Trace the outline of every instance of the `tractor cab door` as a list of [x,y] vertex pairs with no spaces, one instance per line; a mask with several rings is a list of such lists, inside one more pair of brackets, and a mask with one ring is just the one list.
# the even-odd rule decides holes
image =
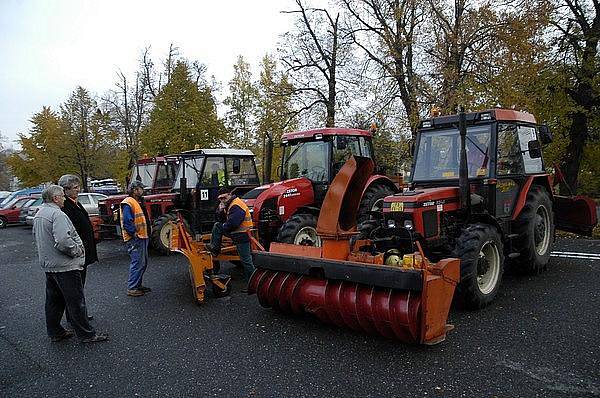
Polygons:
[[194,215],[195,219],[194,223],[202,233],[209,232],[215,220],[215,212],[218,202],[217,198],[219,188],[227,185],[225,169],[225,158],[218,156],[212,156],[205,159],[201,177],[196,186],[195,208]]

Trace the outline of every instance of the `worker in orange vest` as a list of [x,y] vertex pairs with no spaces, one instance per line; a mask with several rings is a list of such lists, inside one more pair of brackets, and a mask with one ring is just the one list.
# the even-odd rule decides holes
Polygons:
[[[236,246],[240,260],[243,266],[245,278],[248,281],[254,270],[252,259],[249,232],[253,225],[250,212],[248,207],[244,201],[231,193],[231,188],[225,187],[221,187],[218,192],[219,205],[217,209],[217,221],[212,228],[211,242],[205,246],[212,254],[216,256],[220,254],[222,235],[230,237]],[[247,292],[246,288],[241,290],[243,293]]]
[[128,191],[128,196],[121,202],[120,209],[120,217],[123,240],[125,241],[128,253],[131,259],[128,282],[127,295],[135,297],[141,296],[151,291],[151,289],[142,285],[142,280],[147,266],[148,256],[148,248],[149,236],[147,220],[141,203],[144,190],[144,186],[141,181],[134,180],[130,184]]

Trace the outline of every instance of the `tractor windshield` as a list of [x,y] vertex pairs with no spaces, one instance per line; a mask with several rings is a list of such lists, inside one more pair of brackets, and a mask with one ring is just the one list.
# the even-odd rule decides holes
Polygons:
[[130,181],[135,181],[137,180],[142,182],[146,188],[152,188],[154,185],[154,181],[156,170],[157,165],[154,163],[144,163],[146,164],[141,164],[134,166],[131,177]]
[[156,175],[155,188],[172,188],[177,172],[177,165],[173,162],[162,162],[158,164],[158,170]]
[[[445,130],[421,131],[415,158],[413,176],[413,181],[424,181],[454,179],[458,179],[459,173],[460,145],[460,136],[457,129],[443,129]],[[490,151],[491,132],[489,124],[485,126],[472,126],[467,129],[466,146],[468,173],[469,178],[489,177]]]
[[295,142],[284,147],[282,167],[282,179],[287,179],[305,177],[314,182],[325,182],[329,181],[329,152],[330,142],[320,140],[318,141],[313,141]]
[[189,188],[194,188],[197,184],[201,175],[204,157],[200,157],[198,158],[190,158],[184,159],[183,164],[179,168],[175,182],[173,188],[176,189],[180,189],[180,180],[183,176],[184,169],[185,169],[186,185]]

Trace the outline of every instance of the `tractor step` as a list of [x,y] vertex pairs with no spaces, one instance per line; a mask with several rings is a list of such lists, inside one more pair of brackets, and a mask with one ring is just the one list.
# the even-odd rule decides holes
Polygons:
[[513,259],[518,257],[522,254],[520,253],[515,253],[517,252],[508,254],[508,258]]

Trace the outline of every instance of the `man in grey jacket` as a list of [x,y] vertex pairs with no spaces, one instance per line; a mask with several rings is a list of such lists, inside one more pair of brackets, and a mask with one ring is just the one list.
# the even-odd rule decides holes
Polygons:
[[38,252],[40,266],[46,272],[46,296],[45,309],[47,333],[53,343],[72,337],[74,332],[63,328],[61,321],[66,306],[70,314],[71,323],[78,337],[85,343],[104,341],[108,338],[106,334],[97,334],[87,319],[87,312],[81,276],[81,272],[85,261],[85,252],[83,244],[72,223],[67,216],[61,209],[64,205],[65,197],[63,188],[57,185],[51,185],[42,191],[43,203],[34,217],[33,232]]

